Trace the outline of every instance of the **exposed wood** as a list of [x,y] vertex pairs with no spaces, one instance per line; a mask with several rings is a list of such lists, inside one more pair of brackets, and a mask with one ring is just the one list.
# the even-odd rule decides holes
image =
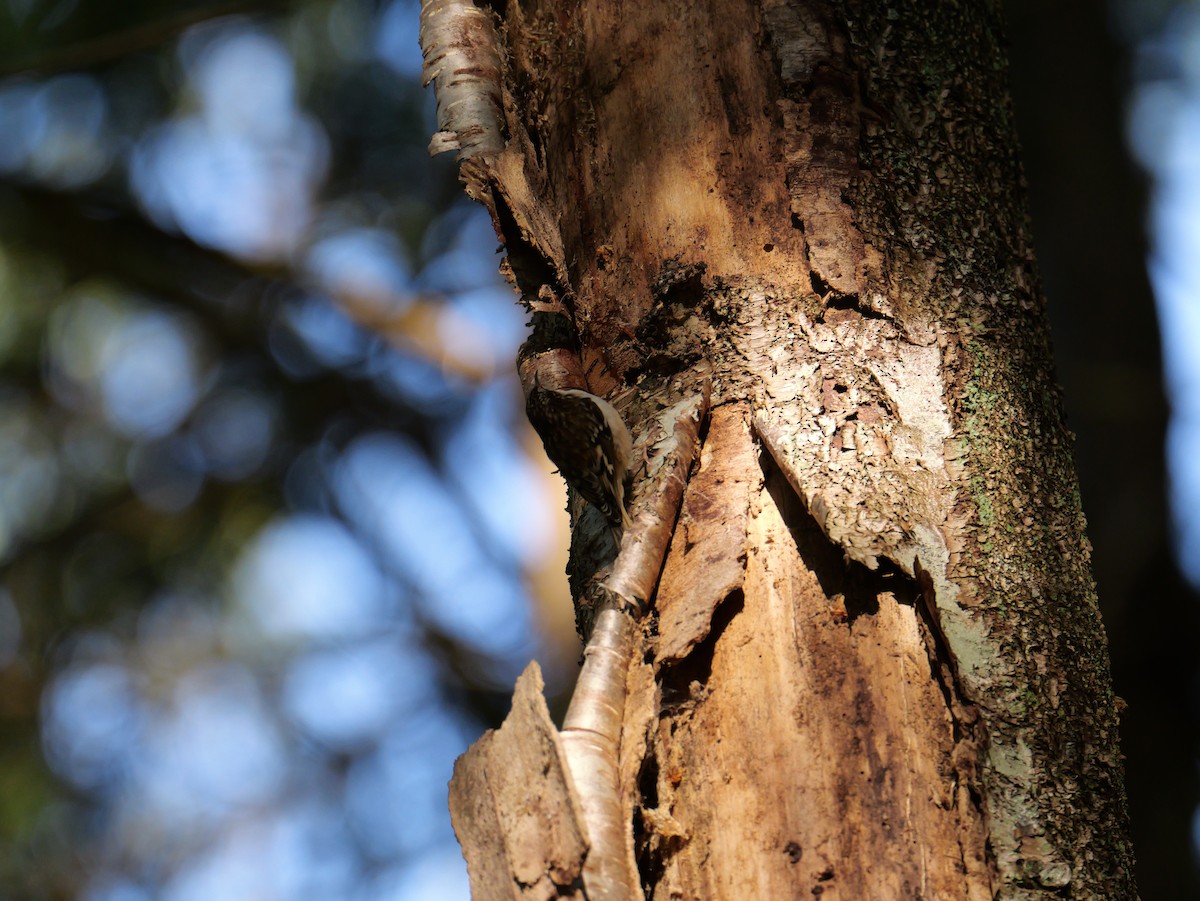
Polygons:
[[[668,897],[991,898],[983,824],[965,785],[957,785],[950,766],[956,743],[956,726],[946,707],[941,674],[932,668],[920,601],[907,578],[878,575],[845,563],[797,501],[782,475],[772,468],[753,487],[747,539],[751,549],[741,590],[720,611],[713,638],[681,665],[665,664],[659,674],[663,703],[656,736],[657,808],[683,836],[651,834],[646,856],[661,868]],[[741,445],[718,447],[713,457],[734,458],[752,447],[745,429]],[[690,539],[703,546],[705,525],[693,526]],[[705,482],[702,469],[688,492]],[[663,584],[676,581],[669,564]]]

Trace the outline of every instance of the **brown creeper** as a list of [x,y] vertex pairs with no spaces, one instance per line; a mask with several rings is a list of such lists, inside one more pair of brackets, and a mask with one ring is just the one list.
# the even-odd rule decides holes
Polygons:
[[528,396],[526,406],[528,418],[541,438],[547,455],[567,482],[590,504],[598,508],[615,530],[630,524],[625,504],[625,479],[632,452],[632,442],[628,429],[616,409],[604,399],[582,390],[565,388],[555,389],[543,387],[535,371],[534,385]]

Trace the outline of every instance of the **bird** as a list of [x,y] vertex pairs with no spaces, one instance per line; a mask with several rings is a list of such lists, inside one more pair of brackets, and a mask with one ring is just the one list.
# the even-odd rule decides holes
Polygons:
[[632,453],[632,440],[628,429],[620,414],[608,401],[590,392],[573,388],[551,388],[542,384],[539,375],[535,369],[533,386],[528,395],[526,405],[527,416],[541,439],[547,455],[568,484],[591,505],[601,512],[617,537],[631,522],[626,506],[626,479]]

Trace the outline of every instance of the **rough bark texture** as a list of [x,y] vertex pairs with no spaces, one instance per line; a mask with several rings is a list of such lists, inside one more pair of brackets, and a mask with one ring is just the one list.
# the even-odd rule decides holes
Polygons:
[[[1113,702],[1071,456],[1050,361],[1043,303],[1031,260],[995,5],[843,2],[557,3],[508,2],[501,27],[505,150],[463,164],[468,192],[490,206],[524,300],[572,320],[589,389],[613,397],[637,437],[703,371],[712,384],[712,417],[630,679],[619,766],[646,897],[1134,898]],[[585,585],[599,563],[577,555],[572,582]],[[652,501],[635,485],[634,515]]]

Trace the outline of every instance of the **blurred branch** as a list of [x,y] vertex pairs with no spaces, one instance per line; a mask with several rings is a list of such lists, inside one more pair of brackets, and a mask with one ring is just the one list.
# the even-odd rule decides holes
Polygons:
[[170,303],[196,317],[227,359],[239,352],[262,358],[266,363],[257,372],[279,396],[287,421],[294,426],[293,439],[303,443],[317,439],[338,410],[354,409],[376,421],[395,422],[396,408],[340,371],[314,372],[299,384],[269,362],[268,329],[278,305],[304,289],[288,279],[284,268],[248,267],[182,237],[170,235],[150,225],[138,215],[117,208],[102,198],[79,199],[74,196],[11,183],[0,186],[0,240],[24,243],[62,262],[70,280],[105,276]]
[[45,75],[88,68],[122,58],[130,54],[156,47],[195,24],[216,18],[240,13],[278,11],[292,5],[295,0],[226,0],[226,1],[181,11],[150,22],[137,25],[63,47],[38,52],[25,58],[0,63],[0,77],[8,77],[19,74],[34,74]]
[[[307,291],[287,267],[274,265],[251,266],[197,244],[185,236],[164,232],[130,210],[118,199],[63,193],[18,183],[0,181],[0,236],[13,233],[42,245],[64,260],[76,276],[107,273],[148,291],[170,298],[201,314],[228,343],[244,342],[249,330],[261,330],[261,324],[252,323],[263,303]],[[442,372],[475,383],[494,376],[498,363],[483,350],[490,346],[475,324],[449,309],[438,294],[424,294],[414,297],[361,297],[347,291],[326,295],[349,320],[380,337],[402,353],[424,359]],[[448,353],[447,336],[476,349],[474,356]]]
[[200,316],[224,344],[235,347],[249,343],[260,346],[261,325],[253,321],[260,305],[247,303],[245,285],[257,283],[254,297],[283,296],[296,288],[282,280],[283,269],[250,269],[219,253],[197,245],[188,238],[164,233],[118,203],[103,197],[66,194],[11,182],[0,184],[0,238],[27,242],[39,247],[61,260],[72,278],[108,275],[149,293],[168,298]]
[[[378,335],[400,350],[427,359],[441,370],[472,382],[481,382],[495,375],[498,365],[490,345],[479,326],[450,308],[440,294],[423,294],[410,297],[392,296],[388,304],[381,306],[375,299],[362,297],[349,292],[338,292],[330,295],[342,313],[365,329]],[[450,356],[447,335],[453,335],[455,341],[470,347],[475,352],[471,355]]]

